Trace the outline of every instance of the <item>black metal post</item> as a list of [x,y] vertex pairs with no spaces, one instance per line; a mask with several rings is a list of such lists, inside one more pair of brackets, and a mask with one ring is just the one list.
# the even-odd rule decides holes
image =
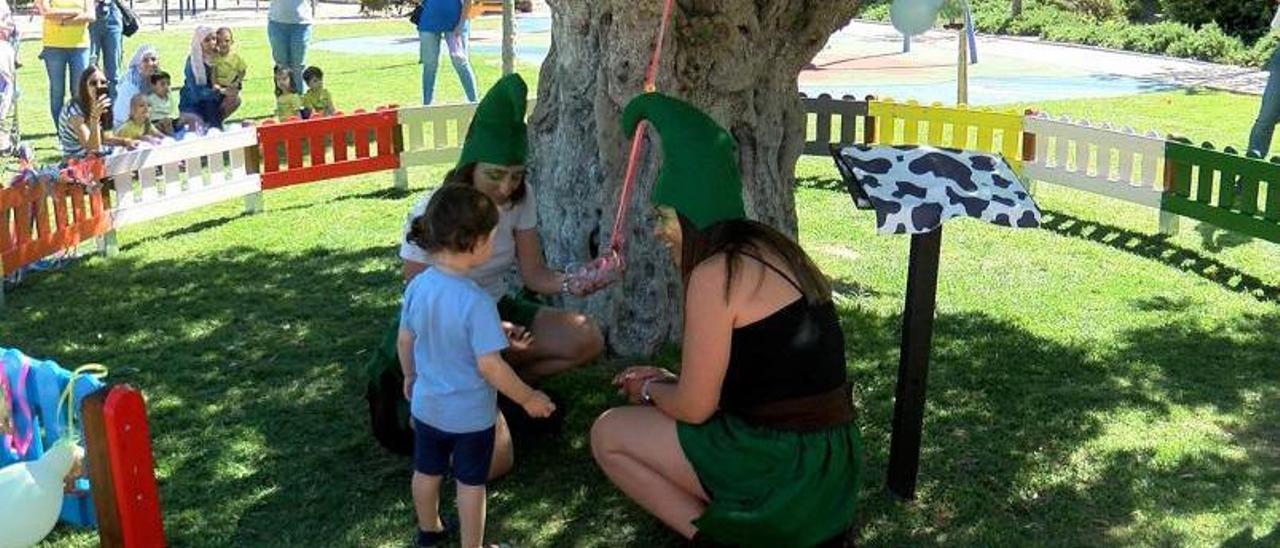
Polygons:
[[918,472],[923,421],[926,398],[926,384],[935,310],[942,227],[928,233],[913,235],[911,239],[906,295],[903,317],[899,367],[893,417],[887,482],[890,492],[904,499],[914,499]]

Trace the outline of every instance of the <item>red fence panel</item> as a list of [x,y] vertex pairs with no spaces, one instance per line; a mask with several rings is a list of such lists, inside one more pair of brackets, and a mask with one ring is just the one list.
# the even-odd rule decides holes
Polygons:
[[98,521],[101,546],[108,548],[163,548],[165,541],[144,399],[138,391],[127,385],[113,385],[92,394],[82,404],[89,469]]
[[258,140],[263,161],[262,188],[269,189],[398,168],[399,158],[393,145],[397,121],[397,111],[393,106],[380,108],[373,112],[356,111],[352,114],[336,114],[332,116],[319,116],[304,120],[292,119],[282,122],[268,122],[258,127]]

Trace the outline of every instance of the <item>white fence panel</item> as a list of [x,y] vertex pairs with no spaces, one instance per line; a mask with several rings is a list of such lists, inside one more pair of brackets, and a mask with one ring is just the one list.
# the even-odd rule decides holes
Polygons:
[[1164,141],[1157,133],[1140,134],[1131,129],[1115,129],[1108,125],[1092,125],[1086,121],[1073,121],[1065,117],[1055,119],[1042,113],[1026,117],[1024,131],[1035,136],[1036,149],[1034,159],[1024,162],[1024,175],[1030,179],[1077,189],[1158,209],[1164,188]]
[[256,134],[253,128],[237,128],[224,132],[213,131],[203,136],[189,136],[181,141],[174,141],[110,156],[105,161],[105,176],[112,181],[116,191],[112,212],[115,229],[261,191],[259,175],[246,168],[246,149],[256,146]]

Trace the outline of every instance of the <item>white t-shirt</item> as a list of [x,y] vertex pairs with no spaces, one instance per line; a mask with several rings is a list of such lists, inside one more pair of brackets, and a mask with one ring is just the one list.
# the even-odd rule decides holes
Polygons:
[[[530,184],[525,181],[526,197],[519,203],[506,208],[499,207],[500,216],[492,245],[492,254],[488,261],[468,273],[469,277],[496,301],[508,293],[507,276],[516,264],[515,234],[517,230],[535,229],[537,224],[535,191]],[[425,194],[411,209],[402,230],[399,255],[402,260],[432,265],[430,254],[420,247],[406,240],[412,221],[423,214],[434,191]]]

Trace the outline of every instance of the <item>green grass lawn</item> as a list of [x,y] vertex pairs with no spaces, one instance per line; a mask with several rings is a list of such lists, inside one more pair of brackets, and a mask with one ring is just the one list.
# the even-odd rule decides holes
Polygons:
[[[1037,198],[1045,213],[1044,230],[1013,231],[966,220],[947,224],[944,242],[918,501],[904,505],[885,496],[884,486],[908,240],[873,234],[873,215],[852,210],[827,160],[805,158],[797,169],[802,242],[836,284],[869,461],[859,518],[862,546],[1280,546],[1280,267],[1275,246],[1188,223],[1175,237],[1154,236],[1155,212],[1042,184]],[[395,239],[410,202],[444,174],[440,168],[413,171],[411,192],[392,192],[390,173],[274,191],[266,196],[267,212],[243,217],[235,201],[122,230],[116,258],[89,258],[64,271],[33,275],[10,296],[0,319],[0,343],[71,365],[97,361],[110,365],[114,381],[132,383],[146,392],[167,534],[174,546],[402,546],[413,531],[408,460],[384,453],[368,434],[362,365],[399,301]],[[601,364],[554,379],[549,388],[567,397],[567,424],[562,437],[518,448],[517,470],[490,488],[490,537],[524,546],[679,546],[678,540],[615,491],[591,461],[586,433],[596,414],[619,401],[606,383],[617,365]],[[1256,103],[1225,94],[1180,92],[1111,100],[1064,102],[1048,110],[1188,133],[1222,143],[1242,141]],[[340,104],[412,103],[419,91],[413,58],[317,54]],[[389,23],[317,28],[318,38],[401,29]],[[49,546],[93,546],[94,534],[58,529]],[[182,43],[158,38],[166,67],[176,67]],[[494,59],[478,59],[482,85],[494,80]],[[240,33],[242,48],[264,52],[263,37]],[[440,71],[446,97],[461,97],[451,73]],[[266,99],[246,105],[249,114],[265,115],[272,107]],[[249,85],[267,86],[265,67]],[[24,114],[43,109],[24,102]]]

